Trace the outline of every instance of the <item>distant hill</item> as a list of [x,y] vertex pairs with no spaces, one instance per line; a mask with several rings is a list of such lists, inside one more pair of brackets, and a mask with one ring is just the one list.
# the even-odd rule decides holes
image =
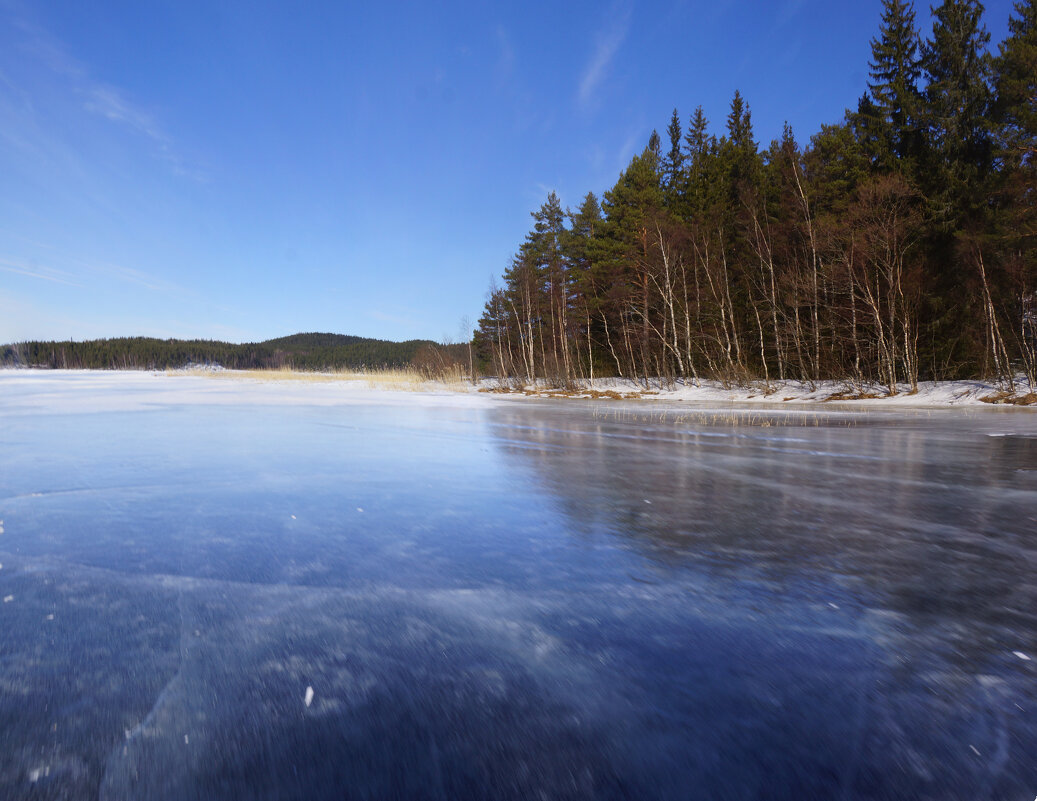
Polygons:
[[80,342],[27,342],[5,345],[0,352],[0,363],[4,366],[104,369],[157,369],[178,368],[193,364],[211,364],[233,369],[257,369],[286,367],[309,370],[403,367],[422,360],[430,347],[450,352],[461,346],[439,346],[429,340],[413,340],[397,342],[330,333],[301,333],[262,342],[237,344],[211,340],[165,340],[142,337],[103,339]]

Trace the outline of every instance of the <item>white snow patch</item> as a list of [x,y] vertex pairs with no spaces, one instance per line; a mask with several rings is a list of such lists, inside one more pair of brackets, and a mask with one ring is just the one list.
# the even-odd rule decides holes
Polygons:
[[56,618],[55,617],[53,613],[49,614],[45,617],[46,622],[47,621],[52,621]]
[[[956,381],[920,382],[915,393],[908,384],[899,385],[891,396],[885,387],[870,385],[859,387],[840,381],[801,382],[792,380],[751,383],[741,386],[708,380],[667,382],[654,379],[647,382],[616,378],[578,381],[581,393],[575,397],[593,397],[595,393],[614,393],[621,396],[645,400],[786,405],[790,403],[823,403],[843,406],[850,404],[872,408],[971,406],[990,406],[980,399],[1001,391],[999,387],[989,382],[964,380]],[[542,380],[523,387],[522,391],[506,396],[513,398],[539,397],[562,393]],[[509,383],[493,379],[482,379],[479,387],[488,391],[513,388]],[[1007,407],[1002,405],[998,408],[1028,409],[1028,407]],[[877,397],[853,397],[862,394]],[[844,399],[834,400],[833,395]]]
[[304,703],[307,708],[311,706],[314,696],[314,691],[312,686],[307,686],[305,693],[304,699]]
[[1024,661],[1031,661],[1031,658],[1026,654],[1020,651],[1013,651],[1013,655],[1020,659]]
[[12,602],[14,600],[14,596],[12,595],[8,595],[3,598],[3,602],[6,603]]

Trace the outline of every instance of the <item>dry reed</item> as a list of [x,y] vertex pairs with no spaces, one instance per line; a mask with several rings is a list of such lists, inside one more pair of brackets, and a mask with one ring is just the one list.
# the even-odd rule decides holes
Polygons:
[[441,374],[432,376],[413,368],[393,368],[358,370],[304,371],[284,367],[272,369],[233,370],[211,370],[196,368],[179,371],[166,371],[170,374],[198,376],[223,380],[252,380],[265,382],[342,383],[361,383],[372,389],[400,391],[467,391],[471,385],[464,371],[460,368],[443,370]]

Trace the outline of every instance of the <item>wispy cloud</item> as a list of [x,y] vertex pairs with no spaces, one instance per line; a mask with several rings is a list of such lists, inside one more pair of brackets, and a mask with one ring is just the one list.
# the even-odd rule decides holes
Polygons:
[[113,281],[140,287],[167,296],[197,299],[197,293],[141,270],[98,260],[88,260],[75,257],[50,244],[28,239],[13,235],[27,244],[27,251],[40,251],[45,264],[35,256],[19,257],[9,253],[0,255],[0,270],[25,276],[78,287],[87,286],[96,286],[98,281]]
[[178,285],[136,269],[110,264],[89,264],[83,263],[87,270],[101,276],[106,276],[122,282],[138,286],[164,294],[171,294],[186,295],[193,294]]
[[620,172],[626,169],[635,153],[639,142],[640,142],[643,136],[645,144],[647,144],[647,137],[645,137],[642,129],[639,127],[630,132],[620,147],[616,157],[616,171]]
[[81,288],[82,284],[74,283],[72,275],[63,271],[40,265],[27,263],[17,259],[0,257],[0,270],[11,273]]
[[412,317],[398,314],[391,314],[372,309],[368,312],[368,316],[376,320],[410,326],[418,325],[418,321]]
[[589,60],[581,73],[578,89],[579,104],[586,106],[592,102],[613,60],[628,34],[631,15],[629,9],[613,6],[606,23],[596,34],[594,50]]
[[511,77],[515,71],[516,54],[507,30],[499,24],[496,30],[498,46],[498,56],[494,71],[495,78],[498,85],[506,83]]
[[177,153],[173,140],[161,127],[154,115],[133,103],[116,87],[85,79],[78,90],[85,96],[84,109],[151,141],[157,156],[167,163],[173,174],[203,183],[209,179],[203,171],[186,163]]
[[86,97],[84,108],[90,112],[104,117],[112,122],[123,125],[159,143],[168,143],[168,138],[161,130],[152,116],[131,104],[116,88],[102,84],[91,82],[80,89]]
[[164,130],[156,115],[129,98],[124,90],[92,77],[88,67],[68,53],[52,35],[27,14],[13,14],[11,21],[23,34],[22,50],[63,80],[84,111],[103,118],[149,141],[154,149],[154,155],[168,164],[174,174],[202,182],[206,180],[205,174],[196,167],[189,165],[178,152],[172,137]]

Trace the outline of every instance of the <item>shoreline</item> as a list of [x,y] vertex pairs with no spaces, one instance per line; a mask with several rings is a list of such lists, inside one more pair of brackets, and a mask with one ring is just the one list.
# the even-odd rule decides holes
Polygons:
[[1037,410],[1037,396],[1024,381],[1018,382],[1014,394],[991,382],[967,380],[919,382],[918,392],[912,392],[909,385],[900,385],[896,394],[890,396],[885,387],[873,385],[853,388],[848,381],[832,380],[809,382],[791,380],[750,383],[740,386],[712,380],[666,382],[651,378],[646,389],[642,380],[608,378],[580,381],[571,389],[553,387],[543,382],[523,386],[506,384],[496,379],[482,379],[479,391],[510,396],[550,398],[634,400],[697,403],[734,403],[779,407],[789,404],[809,404],[821,407],[852,405],[863,408],[930,408],[989,407]]
[[652,403],[662,401],[694,407],[704,404],[737,404],[760,408],[787,408],[791,405],[868,410],[891,409],[989,408],[1037,411],[1037,397],[1023,381],[1018,383],[1014,395],[992,382],[972,380],[921,382],[915,394],[905,384],[896,395],[887,395],[884,387],[852,387],[845,381],[804,382],[788,380],[737,386],[709,380],[694,382],[650,380],[647,387],[630,379],[609,378],[579,381],[564,389],[542,380],[532,383],[483,378],[475,384],[456,375],[446,379],[430,379],[413,370],[388,370],[357,372],[312,372],[285,370],[245,371],[193,367],[173,370],[58,370],[38,368],[0,368],[0,378],[25,382],[27,388],[49,383],[47,378],[68,377],[87,383],[92,380],[107,384],[138,380],[149,383],[158,378],[169,379],[177,394],[228,400],[230,386],[253,384],[277,388],[270,399],[279,402],[355,402],[374,393],[401,403],[407,397],[436,398],[440,403],[451,397],[469,403],[491,398],[623,401]]

